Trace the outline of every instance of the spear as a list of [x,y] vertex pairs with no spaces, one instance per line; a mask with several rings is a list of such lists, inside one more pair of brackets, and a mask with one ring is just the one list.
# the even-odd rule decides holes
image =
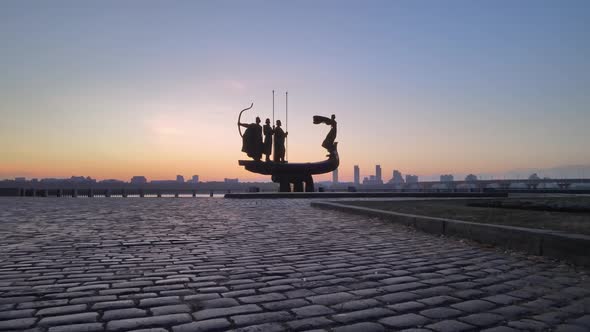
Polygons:
[[272,125],[276,124],[275,123],[275,92],[276,91],[272,90],[272,100],[273,112],[273,116]]
[[[287,133],[288,133],[288,91],[286,91],[286,118],[285,120],[286,128],[285,128]],[[287,134],[286,140],[286,149],[285,147],[286,153],[286,160],[288,160],[288,136]]]

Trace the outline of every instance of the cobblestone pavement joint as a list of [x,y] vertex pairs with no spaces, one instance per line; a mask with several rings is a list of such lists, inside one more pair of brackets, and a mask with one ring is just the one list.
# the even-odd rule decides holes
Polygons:
[[590,331],[590,281],[585,270],[542,258],[481,247],[468,242],[425,234],[377,219],[311,208],[308,200],[146,199],[133,198],[53,199],[0,199],[0,330],[65,332],[70,331],[216,331],[220,330],[263,331],[307,330],[344,331],[504,331],[533,330]]

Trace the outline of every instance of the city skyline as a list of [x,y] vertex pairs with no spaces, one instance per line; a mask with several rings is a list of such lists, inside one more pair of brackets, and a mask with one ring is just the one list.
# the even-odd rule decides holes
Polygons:
[[[270,180],[241,170],[236,160],[249,158],[240,151],[241,141],[235,125],[239,111],[254,102],[254,109],[243,115],[242,122],[253,122],[255,117],[272,118],[271,90],[277,90],[275,119],[285,120],[284,93],[289,90],[288,159],[293,162],[323,161],[325,154],[320,145],[328,129],[312,124],[312,115],[336,115],[341,163],[339,180],[353,180],[353,165],[361,165],[361,182],[375,164],[382,165],[385,181],[394,169],[423,178],[449,174],[497,175],[519,169],[546,169],[570,165],[590,166],[590,151],[584,142],[590,141],[587,85],[590,86],[590,43],[584,31],[590,30],[590,3],[583,1],[553,2],[549,1],[497,2],[483,4],[464,1],[423,5],[412,2],[371,1],[367,3],[340,1],[283,3],[249,2],[131,2],[123,4],[113,1],[86,3],[63,1],[30,4],[26,1],[0,2],[0,37],[3,41],[0,84],[0,178],[66,177],[84,173],[100,179],[127,179],[137,174],[156,179],[199,173],[203,179],[238,178],[245,181]],[[316,177],[318,181],[330,180],[331,174]]]
[[[475,172],[459,173],[421,174],[417,174],[410,172],[401,171],[395,168],[382,170],[384,169],[378,164],[368,167],[364,170],[360,165],[354,165],[353,169],[349,172],[343,171],[348,175],[344,178],[340,176],[342,167],[339,167],[336,171],[336,175],[332,172],[318,178],[320,182],[346,183],[363,184],[363,180],[379,179],[383,183],[387,183],[394,179],[396,171],[401,179],[408,175],[418,177],[420,181],[438,181],[442,182],[453,181],[463,181],[467,176],[474,175],[479,179],[483,180],[498,179],[526,179],[533,174],[541,178],[561,179],[564,178],[576,178],[581,179],[590,177],[590,165],[574,165],[544,169],[538,168],[520,169],[510,170],[503,173],[479,173]],[[29,177],[21,175],[17,176],[0,178],[0,181],[7,180],[23,179],[30,180],[34,179],[39,180],[43,179],[54,180],[67,180],[71,178],[84,178],[88,177],[98,181],[102,181],[115,180],[133,183],[135,178],[144,178],[139,181],[153,182],[178,182],[180,176],[184,181],[184,175],[169,173],[168,177],[156,178],[151,178],[148,176],[135,174],[127,178],[101,178],[90,175],[72,175],[52,177],[51,176]],[[270,178],[263,176],[256,178],[234,178],[225,176],[221,178],[208,178],[204,179],[199,175],[187,175],[186,183],[211,182],[223,182],[229,180],[240,180],[240,182],[271,182]],[[358,172],[358,183],[355,177],[355,172]],[[379,178],[376,174],[380,174]]]

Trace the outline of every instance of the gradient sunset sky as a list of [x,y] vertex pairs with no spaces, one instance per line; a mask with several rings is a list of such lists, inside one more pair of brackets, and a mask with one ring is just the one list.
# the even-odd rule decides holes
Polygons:
[[0,1],[0,177],[66,177],[77,175],[128,180],[132,175],[144,175],[150,179],[173,179],[177,173],[188,177],[197,173],[204,181],[235,177],[245,180],[270,180],[242,170],[236,160],[245,158],[236,124],[239,111],[254,102],[254,109],[244,113],[243,121],[252,122],[255,116],[272,118],[272,89],[276,89],[276,118],[285,122],[284,91],[289,90],[288,158],[292,163],[324,160],[326,152],[320,145],[330,128],[312,124],[312,116],[337,114],[341,180],[352,180],[352,165],[360,164],[363,176],[374,173],[374,164],[381,164],[387,181],[393,169],[423,175],[447,173],[496,173],[518,168],[590,164],[590,1],[133,1]]

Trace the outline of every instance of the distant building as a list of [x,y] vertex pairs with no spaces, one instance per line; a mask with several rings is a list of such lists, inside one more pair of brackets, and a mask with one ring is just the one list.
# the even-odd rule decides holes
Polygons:
[[42,183],[56,183],[61,181],[65,181],[63,179],[53,178],[43,178],[39,181]]
[[418,176],[416,175],[407,174],[405,178],[405,180],[407,184],[414,183],[418,183]]
[[239,183],[239,182],[238,178],[224,178],[224,183],[227,184],[235,184]]
[[542,179],[536,174],[538,173],[534,173],[530,175],[528,179],[531,180],[538,180]]
[[442,174],[444,175],[440,175],[440,182],[453,182],[454,180],[454,176],[451,174]]
[[70,181],[70,182],[77,183],[83,183],[85,182],[96,183],[96,180],[91,178],[90,176],[86,177],[82,176],[71,176]]
[[15,180],[13,181],[21,183],[23,182],[26,182],[26,178],[24,177],[15,177]]
[[100,182],[100,183],[105,184],[122,184],[125,182],[120,180],[114,179],[106,179],[101,181]]
[[354,168],[354,183],[355,185],[359,185],[360,183],[360,170],[358,165],[355,165]]
[[394,170],[392,175],[392,179],[388,182],[391,184],[403,184],[404,182],[404,180],[400,171],[396,170]]
[[470,182],[474,182],[478,180],[477,176],[473,174],[470,174],[466,176],[465,181]]
[[176,178],[176,182],[180,183],[184,183],[185,181],[183,176],[181,175],[177,175]]
[[195,183],[199,183],[199,176],[197,175],[193,175],[192,178],[192,182]]
[[336,168],[332,173],[332,180],[333,184],[337,184],[338,182],[338,168]]
[[131,179],[130,183],[133,184],[146,184],[147,182],[147,180],[145,176],[133,176]]
[[376,165],[376,174],[374,175],[370,175],[369,177],[365,177],[363,181],[363,185],[382,185],[383,183],[382,178],[382,174],[380,165]]

